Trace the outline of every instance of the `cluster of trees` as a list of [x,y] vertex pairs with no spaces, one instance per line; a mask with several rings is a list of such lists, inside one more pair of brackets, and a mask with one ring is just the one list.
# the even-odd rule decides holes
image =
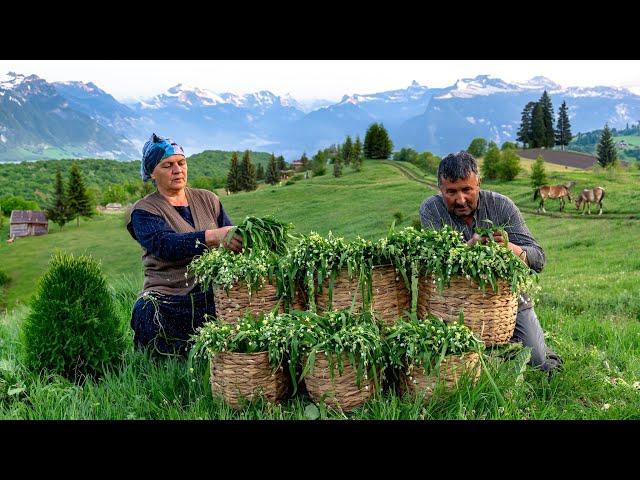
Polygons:
[[252,163],[249,150],[246,150],[243,155],[242,162],[239,164],[237,153],[233,151],[231,158],[231,164],[227,175],[226,188],[231,193],[235,193],[241,191],[252,191],[257,189],[257,173],[255,165]]
[[52,202],[46,207],[46,215],[48,219],[59,225],[60,229],[68,222],[76,218],[78,227],[80,217],[88,218],[94,215],[94,206],[87,192],[84,181],[77,163],[73,163],[71,167],[68,184],[64,186],[61,173],[59,169],[56,174],[55,189]]
[[[591,132],[581,133],[579,132],[572,141],[570,146],[573,150],[585,152],[598,155],[598,147],[602,142],[605,129],[599,129]],[[611,128],[606,127],[609,131],[604,139],[607,144],[609,141],[609,137],[611,137],[611,143],[615,145],[613,137],[620,136],[640,136],[640,121],[638,124],[632,125],[627,124],[626,128],[618,130],[615,127]],[[616,152],[616,159],[631,159],[640,160],[640,147],[630,146],[621,152]],[[605,161],[612,156],[610,153]]]
[[568,108],[565,101],[562,103],[558,115],[556,126],[554,129],[554,113],[551,99],[545,90],[538,102],[531,102],[527,103],[522,112],[521,123],[518,135],[517,140],[523,143],[524,148],[551,148],[558,144],[562,149],[569,144],[572,138],[570,122],[568,116]]
[[481,174],[484,179],[491,180],[495,180],[510,181],[516,178],[520,171],[520,158],[515,151],[511,144],[504,144],[501,151],[495,142],[490,142],[481,167]]
[[369,127],[365,135],[364,142],[364,154],[366,158],[377,159],[388,159],[393,150],[393,144],[386,129],[384,127],[382,123],[372,123]]
[[[480,157],[484,156],[487,152],[490,146],[498,145],[493,141],[488,142],[485,138],[481,137],[475,137],[471,142],[469,146],[466,151],[475,157]],[[504,150],[508,148],[514,149],[518,149],[518,144],[510,141],[504,141],[500,149],[500,150]]]
[[428,151],[420,153],[413,149],[404,147],[393,155],[393,161],[402,161],[409,162],[417,166],[426,173],[433,174],[437,174],[438,169],[441,158]]

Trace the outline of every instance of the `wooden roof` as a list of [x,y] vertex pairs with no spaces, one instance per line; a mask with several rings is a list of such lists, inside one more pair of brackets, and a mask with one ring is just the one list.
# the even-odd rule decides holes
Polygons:
[[26,223],[47,224],[48,222],[45,213],[41,211],[25,210],[13,210],[11,214],[10,222],[11,224],[18,223]]

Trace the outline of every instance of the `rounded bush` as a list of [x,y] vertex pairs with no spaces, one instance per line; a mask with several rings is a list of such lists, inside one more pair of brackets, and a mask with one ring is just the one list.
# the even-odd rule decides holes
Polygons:
[[26,367],[37,371],[48,370],[75,380],[87,375],[98,376],[125,353],[126,339],[124,329],[116,313],[116,308],[99,264],[90,256],[75,256],[57,252],[50,261],[48,270],[40,279],[30,313],[25,320],[22,331]]

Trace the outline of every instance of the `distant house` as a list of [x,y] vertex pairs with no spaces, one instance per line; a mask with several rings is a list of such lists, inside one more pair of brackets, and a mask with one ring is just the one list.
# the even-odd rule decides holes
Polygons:
[[122,210],[122,205],[119,203],[108,203],[105,208],[106,210],[111,211],[118,211]]
[[625,140],[620,140],[617,144],[617,148],[622,149],[627,149],[629,146],[626,142]]
[[13,210],[10,219],[10,237],[20,237],[34,235],[42,235],[48,233],[48,221],[44,212],[40,211],[26,210]]
[[303,163],[302,161],[298,159],[299,160],[293,160],[292,165],[293,170],[298,171],[302,169],[303,167]]

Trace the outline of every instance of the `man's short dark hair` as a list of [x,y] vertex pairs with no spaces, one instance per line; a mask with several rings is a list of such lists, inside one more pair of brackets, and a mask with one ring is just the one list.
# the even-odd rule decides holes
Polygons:
[[475,159],[472,155],[465,151],[459,151],[461,152],[449,154],[441,160],[438,170],[438,185],[441,185],[442,178],[454,182],[458,180],[467,178],[472,172],[479,176],[477,164]]

